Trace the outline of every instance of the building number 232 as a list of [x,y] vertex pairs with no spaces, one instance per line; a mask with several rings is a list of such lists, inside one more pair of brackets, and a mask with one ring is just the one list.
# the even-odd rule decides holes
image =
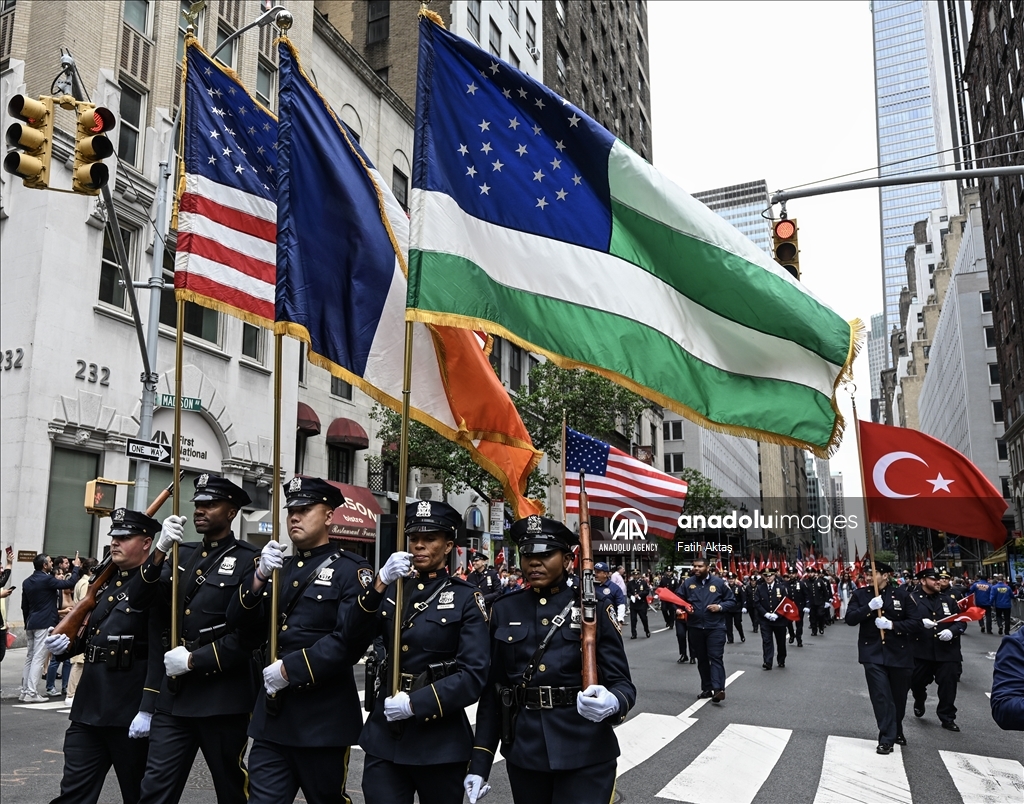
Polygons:
[[80,360],[77,360],[78,370],[75,375],[76,379],[86,380],[90,383],[94,383],[98,382],[102,386],[109,386],[110,368]]
[[21,347],[14,350],[6,350],[0,354],[0,362],[4,371],[21,368],[24,356],[24,351]]

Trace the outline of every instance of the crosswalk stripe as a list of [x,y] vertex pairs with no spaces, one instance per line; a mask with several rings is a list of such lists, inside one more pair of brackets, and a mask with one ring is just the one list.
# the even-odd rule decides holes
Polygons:
[[42,703],[35,703],[15,704],[16,708],[21,708],[41,710],[55,710],[64,709],[70,711],[63,699]]
[[620,751],[617,767],[617,775],[621,775],[647,760],[674,740],[695,722],[694,718],[683,719],[673,716],[642,712],[616,728],[615,733],[618,740]]
[[894,746],[894,753],[887,755],[877,755],[875,742],[867,740],[830,735],[827,740],[819,783],[813,804],[876,804],[882,800],[890,804],[911,804],[911,795],[900,746]]
[[[778,761],[790,738],[793,730],[730,724],[704,751],[656,795],[661,798],[705,804],[750,804]],[[735,764],[736,757],[743,757],[743,772],[737,774]]]
[[940,750],[939,753],[958,791],[966,804],[1019,804],[1024,798],[1024,764],[1015,760]]

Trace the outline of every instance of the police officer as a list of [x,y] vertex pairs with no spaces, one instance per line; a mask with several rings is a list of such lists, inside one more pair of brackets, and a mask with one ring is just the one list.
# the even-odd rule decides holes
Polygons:
[[263,682],[248,731],[253,743],[249,757],[250,775],[249,804],[276,804],[293,801],[300,788],[308,803],[350,804],[345,788],[350,747],[357,742],[363,722],[351,667],[360,657],[343,638],[348,610],[372,580],[373,572],[364,558],[330,544],[328,533],[335,509],[346,502],[339,489],[319,478],[296,477],[284,485],[287,528],[295,553],[286,559],[281,544],[271,540],[263,549],[250,586],[241,587],[228,609],[228,624],[249,623],[265,636],[269,628],[271,581],[274,570],[279,570],[278,651],[263,670]]
[[[804,627],[804,615],[810,613],[807,582],[794,571],[789,583],[790,595],[798,609],[799,618],[793,622],[795,639],[797,647],[803,647],[802,639]],[[790,644],[794,641],[791,637]]]
[[[236,539],[230,528],[236,515],[251,499],[243,489],[223,477],[204,473],[195,478],[193,522],[203,541],[180,544],[178,617],[181,644],[171,647],[163,657],[164,671],[151,729],[151,747],[142,784],[142,803],[178,802],[197,750],[201,750],[209,767],[219,804],[241,804],[246,801],[247,774],[243,759],[249,721],[258,689],[252,663],[252,646],[259,639],[227,626],[227,607],[241,588],[250,587],[258,555],[256,547]],[[171,595],[171,566],[165,558],[174,543],[183,539],[185,517],[167,516],[153,554],[140,571],[144,581],[157,587],[169,610]]]
[[745,589],[742,581],[738,580],[735,573],[729,571],[727,583],[734,593],[737,604],[735,610],[729,613],[726,618],[727,632],[727,644],[734,644],[733,628],[735,627],[741,642],[746,642],[743,627],[743,617],[745,606]]
[[[660,600],[660,609],[667,628],[672,626],[675,619],[675,605],[665,600]],[[678,584],[673,570],[669,569],[662,574],[658,584],[658,588],[666,588],[671,591],[675,589]]]
[[630,613],[631,639],[637,638],[636,626],[638,617],[642,623],[647,639],[651,636],[648,620],[649,597],[651,593],[651,589],[646,579],[641,576],[638,569],[632,569],[631,577],[627,584],[627,595],[629,603]]
[[734,595],[728,584],[721,577],[710,574],[707,559],[697,556],[693,561],[693,576],[684,580],[676,591],[678,595],[693,606],[693,611],[688,613],[687,628],[692,655],[696,654],[702,689],[697,698],[711,698],[713,703],[720,703],[725,697],[724,649],[726,637],[725,618],[738,607]]
[[160,522],[144,514],[120,507],[111,513],[110,560],[116,568],[110,579],[97,592],[97,603],[82,634],[72,641],[67,635],[51,635],[44,640],[48,650],[60,659],[83,653],[85,662],[64,742],[65,762],[60,794],[53,802],[98,802],[109,769],[114,766],[123,802],[138,802],[149,743],[147,738],[161,672],[160,652],[154,651],[154,663],[149,663],[150,645],[160,646],[159,619],[150,616],[154,595],[145,601],[139,569],[148,557],[153,539],[160,530]]
[[940,591],[939,571],[929,568],[916,574],[921,588],[913,592],[912,597],[918,607],[924,630],[913,637],[914,670],[911,681],[915,717],[924,717],[928,685],[934,680],[937,686],[938,702],[936,711],[943,728],[952,731],[961,731],[955,721],[956,713],[955,698],[962,659],[960,637],[966,630],[966,623],[939,623],[941,619],[957,614],[958,608],[955,597],[951,593]]
[[995,612],[998,631],[999,635],[1010,633],[1011,617],[1011,611],[1013,596],[1012,588],[1006,582],[1001,574],[996,574],[991,589],[992,608]]
[[983,609],[985,613],[984,617],[978,621],[982,632],[992,634],[992,614],[991,610],[992,598],[991,585],[986,574],[979,573],[975,582],[970,588],[970,593],[973,593],[975,597],[975,605]]
[[809,581],[808,579],[809,617],[812,636],[824,636],[827,614],[826,610],[830,605],[832,596],[830,582],[820,574],[818,570],[813,568],[808,571]]
[[957,601],[961,600],[964,596],[962,591],[957,587],[952,585],[952,579],[950,573],[945,569],[939,569],[939,591],[944,593],[948,592],[954,596]]
[[760,575],[756,574],[751,574],[746,579],[744,585],[744,594],[743,598],[738,598],[737,602],[741,605],[742,609],[741,613],[747,613],[751,620],[751,626],[753,633],[759,633],[759,618],[754,605],[754,595],[757,584],[760,580]]
[[921,618],[908,586],[890,587],[893,567],[875,560],[873,580],[878,582],[879,594],[875,597],[873,585],[857,589],[849,604],[845,620],[848,625],[860,627],[858,642],[859,662],[863,665],[869,694],[879,732],[877,754],[891,754],[894,744],[906,745],[902,724],[914,665],[911,638],[922,631]]
[[478,709],[475,746],[465,786],[471,804],[482,797],[500,739],[514,802],[518,804],[587,804],[612,800],[619,747],[612,726],[622,722],[635,702],[636,690],[631,681],[617,615],[609,595],[597,595],[597,657],[599,684],[582,689],[581,620],[579,588],[565,584],[578,537],[558,521],[532,515],[513,524],[509,537],[518,544],[528,588],[503,596],[494,607],[490,626],[491,672]]
[[605,562],[596,562],[594,566],[595,574],[595,591],[599,601],[606,599],[611,602],[620,626],[625,624],[626,596],[613,581],[609,565]]
[[[361,782],[366,801],[411,804],[415,793],[422,804],[456,804],[462,801],[464,775],[472,753],[473,735],[464,708],[479,700],[488,672],[487,612],[482,593],[471,584],[449,574],[447,564],[462,515],[444,502],[422,501],[407,507],[405,531],[410,552],[397,552],[391,555],[374,581],[350,608],[347,633],[354,649],[364,650],[375,637],[382,636],[387,656],[382,665],[378,692],[366,692],[374,705],[358,742],[366,753]],[[391,668],[394,661],[400,662],[400,691],[391,691]],[[404,611],[395,613],[395,585],[404,584]],[[401,651],[396,658],[392,653],[395,622],[400,621]]]
[[500,578],[495,571],[488,569],[488,555],[477,551],[470,554],[469,558],[473,569],[466,577],[466,581],[480,591],[483,597],[489,612],[492,603],[503,593]]
[[789,597],[789,590],[785,583],[778,580],[775,569],[767,568],[764,573],[764,579],[756,588],[754,596],[754,604],[761,621],[760,625],[763,653],[763,670],[771,671],[775,655],[775,647],[772,640],[777,644],[778,666],[784,668],[787,655],[786,636],[786,619],[776,612],[785,597]]

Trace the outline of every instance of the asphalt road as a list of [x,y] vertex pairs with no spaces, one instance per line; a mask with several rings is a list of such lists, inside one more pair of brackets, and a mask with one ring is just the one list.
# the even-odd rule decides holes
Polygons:
[[[999,636],[981,635],[973,624],[963,641],[964,671],[957,698],[959,734],[940,729],[931,697],[925,718],[915,719],[909,707],[904,726],[909,745],[886,758],[874,754],[876,731],[861,667],[856,662],[855,629],[838,623],[819,638],[807,637],[801,650],[791,645],[786,669],[762,670],[760,635],[747,633],[747,641],[726,646],[726,672],[730,679],[725,703],[696,702],[699,683],[696,665],[678,665],[674,632],[662,631],[625,642],[639,699],[628,721],[617,729],[622,753],[616,799],[627,802],[689,801],[701,804],[777,804],[793,802],[920,802],[924,804],[1020,804],[1024,797],[1024,734],[1001,731],[991,720],[987,695]],[[58,793],[62,765],[61,747],[68,716],[58,703],[19,706],[16,698],[0,705],[0,796],[5,804],[47,802]],[[200,758],[194,768],[182,801],[191,804],[213,804],[216,800],[207,768]],[[4,696],[15,694],[25,651],[12,651],[2,665]],[[497,762],[491,777],[493,792],[483,801],[494,804],[511,801],[504,768]],[[354,801],[360,804],[361,751],[352,751],[349,791]],[[100,801],[119,801],[116,783],[111,773]]]

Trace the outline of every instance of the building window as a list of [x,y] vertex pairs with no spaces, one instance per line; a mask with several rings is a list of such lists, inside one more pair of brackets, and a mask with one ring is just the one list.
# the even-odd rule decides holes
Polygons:
[[328,480],[343,483],[351,483],[352,458],[352,450],[347,447],[335,445],[328,445]]
[[247,357],[260,364],[264,363],[265,345],[264,331],[262,328],[243,322],[242,337],[242,352],[243,356]]
[[1004,461],[1008,460],[1008,450],[1006,441],[1002,439],[997,439],[997,460]]
[[408,201],[408,177],[400,170],[396,167],[393,167],[392,184],[392,189],[396,199],[407,213],[409,212]]
[[515,29],[518,30],[519,26],[519,7],[520,5],[519,0],[509,0],[508,7],[508,16],[509,20]]
[[519,69],[521,64],[519,57],[518,57],[510,46],[508,52],[508,60],[511,65],[517,69]]
[[566,12],[564,0],[555,0],[555,7],[557,20],[561,25],[565,25],[566,19]]
[[389,37],[390,0],[369,0],[367,41],[368,45],[386,41]]
[[467,4],[468,18],[468,27],[470,32],[478,43],[480,40],[480,27],[481,5],[480,0],[469,0]]
[[490,53],[498,58],[501,58],[501,31],[493,19],[489,19],[489,49]]
[[502,340],[496,336],[492,336],[492,349],[489,358],[490,363],[500,379],[502,375],[502,363],[501,359],[502,345]]
[[990,385],[1000,385],[1000,376],[999,367],[997,363],[988,364],[990,379]]
[[300,341],[299,346],[298,375],[298,381],[301,386],[306,386],[306,381],[307,362],[306,353],[307,347],[305,343]]
[[137,168],[140,155],[140,142],[144,112],[144,93],[139,92],[122,82],[120,86],[121,92],[119,109],[120,115],[118,150],[117,155],[119,159]]
[[43,552],[52,556],[57,555],[74,556],[76,551],[85,556],[93,554],[94,517],[86,513],[82,504],[83,490],[87,482],[96,478],[100,475],[99,454],[54,446],[51,460],[44,535]]
[[149,4],[148,0],[124,0],[123,17],[125,22],[137,31],[145,36],[149,36]]
[[[216,57],[217,60],[227,67],[234,68],[235,56],[235,47],[236,41],[234,40],[220,50]],[[216,44],[218,48],[232,35],[232,31],[222,26],[218,26]]]
[[526,43],[528,51],[536,60],[539,55],[536,44],[536,24],[529,10],[526,10]]
[[[219,343],[219,312],[191,302],[185,302],[185,333],[215,344]],[[174,257],[165,252],[163,260],[163,276],[165,288],[161,296],[160,323],[175,330],[177,325],[177,302],[173,291],[174,283]]]
[[982,312],[992,312],[992,303],[991,292],[986,290],[980,293],[981,298]]
[[931,254],[929,253],[933,253],[933,246],[931,243],[927,243],[926,245],[925,243],[925,252]]
[[663,441],[678,441],[683,439],[683,422],[680,420],[676,421],[663,422]]
[[995,327],[989,326],[984,328],[985,332],[986,348],[996,348],[996,338],[994,328]]
[[566,65],[568,60],[568,56],[562,44],[559,42],[556,48],[556,64],[557,74],[560,81],[565,82],[567,77],[567,70]]
[[255,94],[258,100],[267,108],[272,108],[272,104],[271,100],[273,96],[276,69],[261,57],[258,61],[257,67],[256,88]]
[[518,391],[522,384],[522,358],[523,350],[513,345],[510,349],[510,367],[509,386],[511,391]]
[[678,473],[682,471],[684,467],[683,458],[684,460],[684,454],[680,453],[666,453],[664,456],[664,471],[669,474]]
[[650,427],[650,444],[652,452],[652,455],[656,454],[657,432],[657,425],[651,422]]
[[331,395],[340,398],[351,401],[352,397],[352,385],[341,378],[331,375]]
[[992,401],[993,421],[996,423],[1001,423],[1004,421],[1003,406],[1001,399]]
[[[108,229],[104,233],[104,237],[99,294],[99,300],[123,309],[126,307],[126,290],[122,282],[122,276],[117,255],[116,247]],[[134,276],[131,266],[133,250],[133,232],[126,229],[121,229],[121,234],[129,262],[128,269],[129,276]]]
[[385,84],[389,83],[389,67],[379,68],[375,73],[379,79],[383,81]]
[[531,355],[528,358],[529,373],[528,374],[528,390],[531,395],[536,392],[536,382],[533,370],[535,368],[539,365],[540,361]]
[[1012,497],[1011,493],[1010,484],[1010,480],[1009,476],[1000,476],[1001,489],[1001,493],[1004,498],[1009,499]]

